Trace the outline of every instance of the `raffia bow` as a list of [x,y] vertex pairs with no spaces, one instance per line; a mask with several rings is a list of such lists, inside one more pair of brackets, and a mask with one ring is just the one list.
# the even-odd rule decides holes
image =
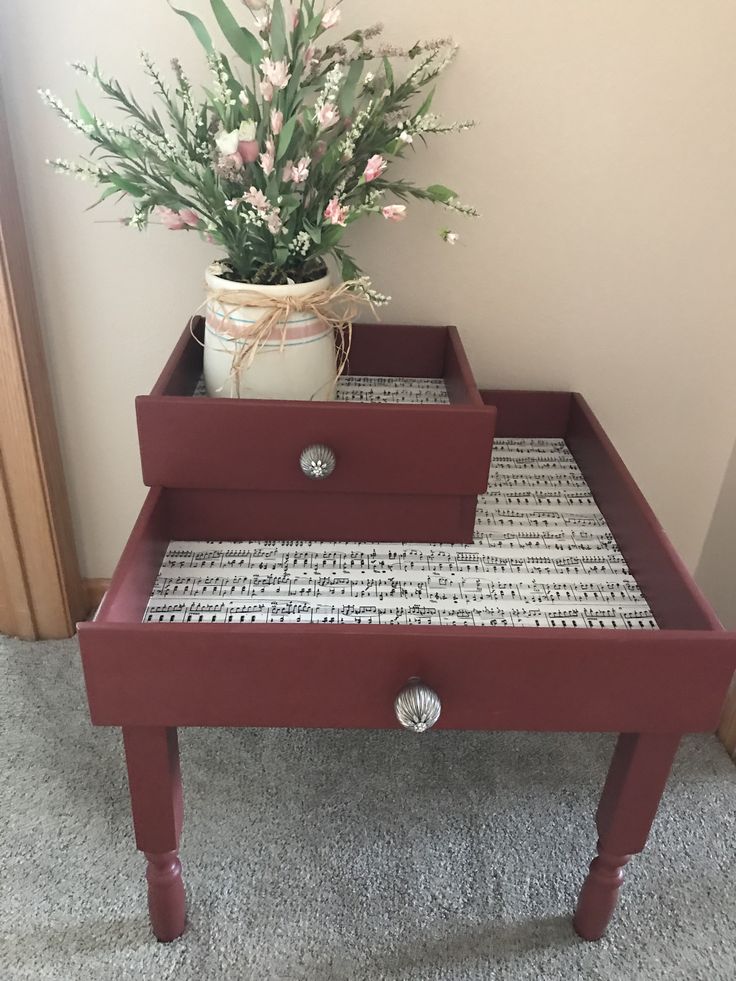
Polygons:
[[[281,329],[280,353],[285,349],[289,316],[296,313],[307,313],[333,329],[336,335],[336,373],[332,383],[333,389],[347,366],[352,338],[352,323],[363,305],[367,305],[377,320],[374,304],[366,294],[356,294],[355,290],[363,285],[360,280],[350,280],[335,288],[327,288],[304,297],[291,296],[273,297],[254,289],[232,290],[208,290],[206,303],[218,303],[224,315],[218,332],[233,340],[242,341],[234,351],[230,379],[236,393],[240,398],[240,374],[251,366],[259,351],[276,330]],[[243,325],[230,319],[238,309],[245,307],[266,308],[256,323]]]

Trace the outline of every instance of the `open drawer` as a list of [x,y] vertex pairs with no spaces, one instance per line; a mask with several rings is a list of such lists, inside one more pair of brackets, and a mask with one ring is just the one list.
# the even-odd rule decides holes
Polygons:
[[[354,324],[349,362],[338,384],[338,400],[323,402],[198,397],[203,368],[202,340],[205,324],[196,317],[181,338],[151,393],[135,399],[144,484],[171,488],[239,491],[228,496],[232,506],[260,514],[258,536],[317,540],[346,538],[376,541],[471,542],[473,533],[477,495],[485,489],[493,442],[495,409],[482,401],[456,328],[410,325]],[[314,471],[309,464],[313,456],[328,463]]]
[[714,729],[736,662],[736,636],[725,633],[674,551],[609,440],[581,397],[564,393],[487,392],[483,397],[498,408],[497,441],[488,494],[479,503],[474,546],[359,546],[272,541],[290,537],[275,515],[244,506],[236,491],[165,488],[151,490],[94,623],[80,624],[79,634],[92,719],[98,725],[169,726],[266,726],[380,728],[396,726],[393,699],[410,678],[421,678],[442,700],[438,728],[685,732]]

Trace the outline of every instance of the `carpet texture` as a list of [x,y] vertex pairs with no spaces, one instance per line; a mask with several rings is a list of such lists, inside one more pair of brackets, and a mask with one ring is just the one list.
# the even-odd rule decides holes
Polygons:
[[367,732],[185,730],[180,734],[186,808],[182,855],[189,902],[189,927],[183,939],[165,947],[152,940],[147,927],[142,859],[134,849],[119,732],[89,726],[76,642],[28,644],[0,639],[0,800],[0,978],[4,981],[86,981],[169,979],[180,981],[496,981],[598,979],[629,981],[732,981],[736,975],[736,769],[714,737],[686,738],[646,852],[631,862],[617,917],[603,942],[588,945],[574,935],[569,916],[595,844],[592,816],[613,744],[611,736],[582,735]]

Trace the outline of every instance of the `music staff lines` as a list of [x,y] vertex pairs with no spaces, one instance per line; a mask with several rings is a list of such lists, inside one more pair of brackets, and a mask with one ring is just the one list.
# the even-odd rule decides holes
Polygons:
[[158,598],[180,597],[265,598],[343,597],[384,601],[405,600],[430,600],[464,604],[486,601],[519,600],[531,604],[563,602],[586,603],[613,599],[634,604],[641,598],[638,586],[632,578],[589,580],[581,582],[530,579],[489,581],[478,578],[431,576],[420,582],[414,578],[378,577],[367,576],[358,580],[347,576],[269,575],[225,576],[159,576],[154,591]]
[[[444,379],[432,378],[412,378],[396,377],[344,375],[337,382],[336,400],[366,403],[387,404],[449,404],[450,400]],[[194,397],[206,397],[206,390],[203,379],[200,379],[193,393]]]
[[264,601],[259,603],[196,602],[167,604],[153,603],[148,608],[145,623],[213,623],[242,624],[267,623],[436,626],[467,626],[550,627],[616,629],[656,629],[656,624],[648,610],[623,607],[578,607],[530,610],[522,607],[489,606],[451,609],[417,604],[383,608],[374,604],[312,604],[297,601],[277,602]]
[[656,622],[573,458],[562,440],[498,439],[487,493],[479,498],[474,544],[454,545],[279,542],[170,542],[146,614],[146,622],[368,624],[570,627],[622,629],[656,629]]
[[544,554],[518,556],[514,555],[485,554],[485,550],[470,550],[459,555],[413,551],[387,553],[384,557],[367,546],[365,551],[341,552],[334,551],[315,553],[306,550],[303,543],[298,544],[302,547],[286,553],[275,547],[256,548],[251,551],[235,547],[231,550],[184,548],[171,549],[166,555],[162,564],[162,571],[184,569],[195,571],[227,570],[232,574],[243,572],[250,574],[278,571],[292,578],[302,572],[323,573],[325,585],[334,581],[339,574],[358,577],[368,571],[381,575],[408,575],[414,577],[424,572],[445,573],[449,575],[460,573],[476,573],[484,575],[512,574],[531,576],[545,574],[596,576],[600,575],[627,574],[627,567],[620,553],[594,551],[588,554],[574,550],[574,554],[562,556]]

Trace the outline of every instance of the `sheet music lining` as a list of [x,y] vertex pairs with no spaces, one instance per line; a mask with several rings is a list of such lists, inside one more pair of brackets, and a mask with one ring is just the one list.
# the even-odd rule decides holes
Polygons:
[[[407,378],[401,377],[344,375],[338,380],[336,396],[338,401],[349,401],[367,403],[432,404],[450,404],[449,397],[444,379],[438,378]],[[193,393],[194,397],[207,397],[204,382],[201,377]]]
[[557,439],[497,439],[487,492],[478,499],[474,542],[470,545],[453,545],[278,542],[170,542],[144,617],[144,622],[296,623],[402,625],[531,626],[630,629],[656,629],[656,622],[565,442]]

